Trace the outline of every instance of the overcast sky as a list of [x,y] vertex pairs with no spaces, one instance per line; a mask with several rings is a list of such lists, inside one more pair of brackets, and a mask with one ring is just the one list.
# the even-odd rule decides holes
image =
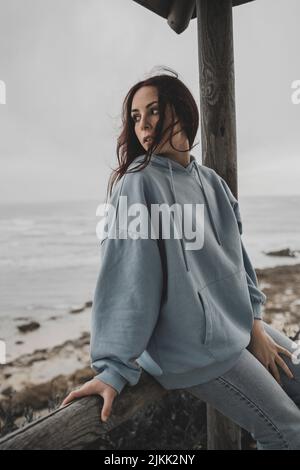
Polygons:
[[[159,64],[173,68],[190,88],[199,105],[199,93],[196,20],[192,20],[187,30],[178,36],[168,25],[166,21],[130,0],[0,0],[0,79],[7,83],[6,105],[0,104],[0,187],[2,202],[103,199],[111,167],[116,166],[116,140],[121,123],[120,116],[122,102],[129,88]],[[233,9],[238,149],[239,195],[277,195],[300,194],[300,132],[300,105],[291,104],[292,82],[300,79],[300,65],[299,30],[300,0],[257,0]],[[192,152],[201,164],[201,148],[199,144]]]

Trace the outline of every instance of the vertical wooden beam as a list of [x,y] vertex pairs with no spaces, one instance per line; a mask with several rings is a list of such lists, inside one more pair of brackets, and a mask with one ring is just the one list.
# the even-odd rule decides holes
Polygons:
[[211,405],[207,404],[207,450],[241,450],[241,431],[239,427],[233,422],[223,415],[217,410],[212,407]]
[[233,193],[237,198],[237,156],[236,133],[234,66],[232,11],[232,0],[196,0],[198,33],[198,48],[200,91],[201,130],[202,148],[202,163],[216,170],[227,182]]
[[[235,97],[233,37],[232,12],[232,0],[196,0],[197,16],[199,73],[200,87],[201,134],[202,144],[202,164],[212,168],[228,183],[233,194],[237,197],[237,155],[236,132]],[[207,405],[207,449],[241,449],[241,429],[209,405]]]

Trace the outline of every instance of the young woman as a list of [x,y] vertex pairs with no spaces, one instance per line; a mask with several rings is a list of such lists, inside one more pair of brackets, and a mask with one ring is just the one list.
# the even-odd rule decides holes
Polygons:
[[[108,229],[101,237],[102,262],[94,295],[91,324],[91,365],[98,374],[79,389],[72,391],[63,401],[62,406],[81,396],[99,394],[104,400],[101,417],[105,422],[111,412],[115,396],[121,392],[126,384],[133,386],[138,382],[143,368],[167,389],[189,389],[191,393],[212,405],[252,434],[260,449],[300,449],[300,368],[295,357],[295,343],[262,320],[262,307],[267,298],[259,288],[255,272],[242,241],[242,225],[238,202],[223,179],[212,169],[199,164],[191,153],[199,122],[198,108],[190,91],[176,76],[158,74],[136,84],[129,91],[123,104],[123,129],[118,141],[117,149],[119,166],[112,175],[110,190],[110,210],[106,220]],[[164,208],[157,217],[157,207]]]

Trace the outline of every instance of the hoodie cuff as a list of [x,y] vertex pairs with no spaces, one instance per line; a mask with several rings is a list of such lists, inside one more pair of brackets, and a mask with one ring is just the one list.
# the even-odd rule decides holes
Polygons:
[[261,309],[262,304],[259,302],[254,302],[253,301],[252,306],[253,311],[254,319],[262,319],[262,307]]
[[105,369],[105,370],[98,374],[94,376],[94,378],[102,381],[107,384],[111,386],[120,394],[125,386],[128,382],[125,378],[116,372],[114,371]]

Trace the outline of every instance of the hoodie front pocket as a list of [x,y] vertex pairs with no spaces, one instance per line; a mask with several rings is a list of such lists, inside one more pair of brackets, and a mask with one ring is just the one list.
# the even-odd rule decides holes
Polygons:
[[201,313],[203,317],[203,322],[201,328],[200,335],[201,333],[201,343],[204,345],[210,344],[209,343],[211,336],[212,331],[211,324],[211,318],[209,314],[209,308],[207,300],[204,292],[197,291],[201,307]]
[[210,333],[206,335],[205,344],[215,358],[219,361],[225,360],[228,357],[241,351],[250,342],[250,334],[253,322],[253,313],[249,295],[245,271],[243,269],[237,271],[226,277],[216,281],[206,286],[202,292],[202,296],[206,299],[208,305],[206,319],[210,318]]

